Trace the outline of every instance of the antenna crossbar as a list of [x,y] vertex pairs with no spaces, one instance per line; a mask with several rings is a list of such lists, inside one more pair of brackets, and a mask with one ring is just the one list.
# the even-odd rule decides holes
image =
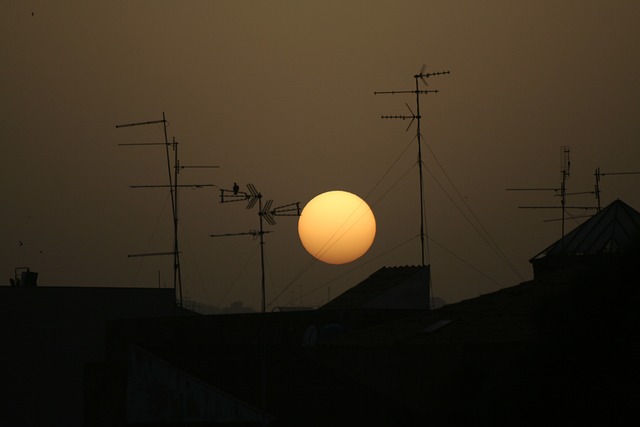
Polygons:
[[607,173],[601,172],[599,166],[595,171],[594,176],[595,174],[595,193],[598,204],[598,210],[600,210],[600,192],[601,194],[600,185],[600,179],[602,176],[613,175],[636,175],[640,174],[640,172],[611,172]]
[[[138,185],[130,186],[130,188],[170,188],[173,221],[173,252],[161,252],[149,254],[135,254],[131,256],[173,255],[173,285],[176,304],[178,307],[182,307],[182,287],[180,263],[180,253],[178,241],[178,189],[186,187],[194,188],[211,187],[215,187],[215,184],[186,184],[178,185],[178,174],[179,170],[186,167],[180,167],[178,155],[178,143],[174,136],[171,143],[169,142],[167,132],[167,122],[164,111],[161,119],[157,120],[136,122],[116,125],[117,128],[157,124],[163,124],[164,143],[125,143],[117,145],[134,145],[145,146],[164,145],[166,155],[168,178],[168,185]],[[170,145],[173,150],[173,163],[172,163],[169,151]],[[218,167],[216,166],[194,166],[197,167]]]
[[145,146],[162,145],[166,145],[166,143],[121,143],[116,145],[121,146]]
[[[565,192],[565,195],[576,195],[591,194],[595,194],[595,191],[583,191],[581,192]],[[561,196],[557,194],[556,194],[555,196]]]
[[186,184],[174,185],[172,186],[164,184],[165,185],[132,185],[128,187],[131,188],[192,188],[213,187],[217,187],[217,185],[211,184]]
[[401,119],[403,120],[408,119],[413,119],[417,118],[417,116],[399,115],[383,115],[382,114],[381,119]]
[[640,172],[611,172],[605,173],[604,172],[600,173],[601,176],[614,175],[631,175],[640,174]]
[[[581,215],[577,216],[571,216],[570,219],[590,218],[593,216],[591,215]],[[544,222],[554,222],[561,221],[564,219],[560,218],[555,218],[557,219],[548,219],[542,221]]]
[[261,267],[261,311],[263,314],[266,310],[265,274],[264,257],[264,234],[271,232],[263,229],[263,220],[272,225],[276,224],[274,216],[283,215],[288,215],[292,216],[294,211],[299,214],[299,202],[286,205],[270,210],[274,200],[267,200],[263,207],[262,200],[262,195],[253,184],[246,185],[250,193],[240,191],[237,183],[234,183],[233,190],[221,189],[221,203],[236,201],[249,200],[247,209],[251,209],[257,202],[258,206],[259,224],[260,230],[252,230],[247,233],[233,233],[210,235],[212,237],[232,236],[249,234],[260,237]]
[[506,191],[560,191],[560,188],[544,188],[540,187],[542,188],[507,188]]
[[234,236],[247,235],[251,235],[255,237],[261,235],[261,234],[265,234],[273,232],[269,230],[265,231],[253,230],[251,230],[247,232],[229,233],[215,234],[209,234],[209,237],[225,237]]
[[450,74],[450,71],[439,71],[441,72],[424,73],[422,72],[418,74],[414,75],[414,78],[419,78],[423,79],[424,78],[428,78],[432,76],[448,74]]
[[300,216],[301,211],[299,202],[289,204],[274,208],[270,213],[275,216]]
[[155,256],[174,255],[174,252],[172,251],[170,252],[162,252],[148,253],[130,254],[126,256],[128,257],[138,257]]
[[444,71],[429,73],[424,73],[424,64],[421,71],[413,76],[415,81],[415,89],[411,90],[374,91],[374,95],[381,95],[388,94],[392,95],[399,94],[415,94],[416,110],[415,114],[405,102],[412,115],[384,115],[380,117],[383,119],[392,119],[411,120],[406,130],[406,132],[417,118],[417,127],[416,136],[418,147],[418,164],[419,176],[420,198],[420,228],[421,250],[421,265],[425,267],[426,246],[428,242],[425,237],[426,237],[424,213],[424,195],[422,151],[421,146],[422,142],[421,127],[420,123],[421,119],[420,108],[420,95],[439,92],[438,90],[424,89],[420,89],[419,84],[419,79],[427,86],[426,78],[437,75],[449,74],[449,71]]
[[145,125],[156,124],[163,123],[167,123],[166,119],[164,117],[163,119],[150,121],[137,122],[124,124],[120,124],[115,126],[116,128],[129,127]]
[[409,93],[418,94],[439,93],[439,91],[437,90],[404,90],[400,91],[374,91],[374,95],[385,94],[407,94]]

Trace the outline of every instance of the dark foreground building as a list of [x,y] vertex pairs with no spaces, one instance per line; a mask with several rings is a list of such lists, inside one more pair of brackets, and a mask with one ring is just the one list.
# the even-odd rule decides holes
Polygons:
[[177,315],[173,289],[109,288],[54,287],[26,285],[24,279],[20,286],[0,286],[0,333],[2,340],[0,355],[0,384],[3,396],[0,400],[0,426],[57,426],[83,426],[83,397],[84,367],[86,363],[104,359],[106,323],[111,320],[118,319],[153,317],[169,317]]
[[446,426],[473,425],[578,425],[583,424],[622,425],[636,416],[636,404],[640,395],[640,339],[640,290],[634,266],[623,266],[612,272],[579,265],[500,291],[433,310],[374,309],[354,307],[340,305],[309,311],[109,321],[105,357],[102,362],[85,365],[85,425],[133,426],[154,425],[176,426],[261,425],[279,426],[424,425]]
[[530,259],[534,272],[534,277],[540,277],[573,266],[598,266],[602,269],[614,270],[620,265],[640,264],[640,213],[622,201],[617,199],[583,223]]
[[106,362],[86,366],[86,425],[97,425],[104,421],[108,425],[187,425],[194,423],[205,425],[330,425],[338,419],[347,425],[391,425],[404,419],[407,423],[423,419],[423,414],[408,405],[364,384],[348,372],[343,371],[324,359],[325,345],[350,333],[427,311],[429,306],[428,267],[407,266],[381,269],[319,310],[295,311],[286,310],[263,314],[224,315],[110,322],[107,337]]

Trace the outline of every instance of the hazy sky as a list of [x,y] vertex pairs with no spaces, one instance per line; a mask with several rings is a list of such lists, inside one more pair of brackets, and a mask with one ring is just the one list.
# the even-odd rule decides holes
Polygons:
[[[568,191],[593,191],[595,167],[605,172],[640,171],[640,80],[640,3],[633,1],[152,1],[2,1],[0,17],[2,63],[0,127],[3,142],[1,263],[5,284],[17,267],[28,266],[39,273],[39,286],[172,286],[171,257],[128,258],[128,254],[172,250],[172,230],[168,189],[131,189],[130,185],[167,184],[167,166],[163,146],[118,146],[123,143],[164,141],[161,126],[116,129],[116,124],[160,119],[165,111],[169,136],[178,139],[181,165],[219,165],[220,169],[183,169],[180,183],[209,183],[219,187],[180,190],[180,234],[184,298],[222,307],[238,299],[257,309],[260,297],[259,243],[250,236],[211,238],[209,234],[244,232],[259,228],[257,209],[247,210],[245,203],[219,204],[219,189],[251,183],[277,206],[299,201],[302,206],[320,192],[345,189],[367,199],[377,219],[378,233],[370,252],[353,264],[334,266],[311,262],[297,235],[297,217],[281,217],[266,236],[267,303],[315,305],[337,295],[383,266],[416,265],[420,263],[417,151],[414,126],[406,133],[407,121],[380,120],[382,114],[408,114],[405,102],[414,108],[413,95],[373,95],[374,91],[414,89],[414,76],[425,63],[427,71],[451,70],[451,74],[429,78],[429,87],[441,93],[422,96],[427,225],[434,294],[451,302],[514,285],[533,276],[528,259],[560,237],[560,222],[544,222],[561,216],[559,210],[522,210],[522,205],[560,205],[553,192],[507,192],[509,187],[556,187],[560,185],[561,146],[570,146],[572,163]],[[602,177],[603,205],[619,198],[640,210],[639,175]],[[455,204],[472,220],[476,216],[519,273],[514,273],[469,224]],[[568,204],[594,205],[594,196],[572,196]],[[566,223],[570,230],[582,219]]]

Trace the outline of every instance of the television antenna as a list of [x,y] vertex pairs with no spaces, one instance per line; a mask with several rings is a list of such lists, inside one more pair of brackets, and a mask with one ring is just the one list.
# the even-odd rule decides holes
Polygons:
[[[185,187],[194,188],[214,187],[217,185],[211,184],[178,184],[178,175],[180,170],[190,168],[218,168],[219,166],[198,165],[190,166],[181,165],[178,156],[178,143],[174,136],[171,143],[168,141],[167,130],[167,122],[164,111],[161,119],[149,121],[131,123],[116,125],[116,128],[130,127],[157,124],[163,124],[164,142],[152,143],[122,143],[117,145],[124,146],[165,146],[167,164],[168,178],[169,183],[160,185],[134,185],[129,188],[169,188],[172,208],[173,236],[173,250],[169,252],[157,252],[149,253],[129,254],[128,257],[162,256],[173,255],[173,287],[177,306],[182,307],[183,298],[182,295],[182,287],[180,263],[180,254],[178,236],[178,190]],[[173,165],[171,161],[170,146],[173,151],[174,156]]]
[[223,237],[245,235],[251,235],[255,238],[259,236],[260,242],[261,266],[261,312],[265,313],[266,309],[265,278],[264,255],[264,234],[273,232],[269,230],[264,230],[264,221],[271,225],[276,225],[275,216],[300,216],[300,209],[299,202],[289,204],[277,207],[272,209],[273,200],[267,200],[263,207],[262,199],[262,195],[252,183],[247,185],[248,192],[240,191],[237,183],[234,183],[233,190],[220,189],[220,203],[224,203],[244,201],[248,201],[247,209],[253,208],[256,204],[258,205],[259,225],[259,230],[251,230],[247,232],[216,234],[210,234],[209,237]]
[[[546,220],[544,222],[556,221],[561,220],[561,239],[565,237],[565,229],[566,213],[567,209],[582,209],[587,210],[600,208],[592,206],[567,206],[567,196],[586,194],[594,194],[594,191],[571,192],[567,192],[567,181],[570,176],[570,169],[571,165],[570,158],[570,150],[569,146],[561,146],[561,180],[560,187],[552,188],[546,188],[542,187],[536,188],[507,188],[506,191],[553,191],[555,195],[561,198],[560,206],[519,206],[520,209],[561,209],[561,218]],[[585,215],[583,216],[571,216],[572,218],[589,217],[592,215]],[[564,244],[563,239],[562,244]]]
[[450,74],[450,71],[444,71],[425,73],[425,66],[423,65],[421,71],[413,76],[415,83],[415,88],[411,90],[387,91],[374,91],[374,95],[379,95],[388,94],[392,95],[399,94],[415,94],[415,103],[416,110],[415,112],[405,103],[411,115],[382,115],[381,119],[399,119],[404,120],[411,119],[406,129],[407,132],[415,120],[417,123],[416,136],[418,147],[419,190],[420,192],[420,228],[421,250],[421,264],[424,268],[426,255],[424,207],[423,168],[422,154],[421,141],[422,143],[420,104],[420,95],[440,92],[437,90],[432,90],[420,89],[419,81],[422,81],[424,85],[428,86],[427,79],[430,77],[439,75]]
[[608,173],[601,172],[599,167],[596,169],[594,174],[595,178],[595,193],[597,201],[597,207],[598,213],[601,209],[601,205],[600,192],[601,194],[600,185],[600,180],[602,176],[613,175],[635,175],[640,174],[640,172],[606,172]]

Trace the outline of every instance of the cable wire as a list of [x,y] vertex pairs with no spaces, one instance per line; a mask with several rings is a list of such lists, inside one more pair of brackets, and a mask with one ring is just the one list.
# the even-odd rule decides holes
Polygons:
[[228,295],[231,290],[235,285],[238,281],[240,277],[243,273],[250,260],[253,258],[259,247],[259,245],[255,245],[252,252],[250,252],[244,263],[242,267],[239,271],[237,275],[227,288],[225,292],[218,305],[221,307]]
[[463,263],[489,280],[495,284],[500,288],[502,288],[502,285],[492,278],[459,256],[431,237],[428,238],[439,247]]
[[[271,302],[269,306],[273,304],[276,300],[294,284],[295,284],[298,279],[316,263],[318,262],[318,258],[313,257],[294,277],[281,291]],[[389,188],[370,206],[375,206],[380,200],[386,196],[388,192],[392,189],[413,169],[415,165],[411,165]],[[323,253],[330,249],[337,241],[336,239]],[[341,235],[343,235],[350,229],[348,229]],[[394,163],[394,165],[397,161],[397,158]],[[324,249],[324,245],[321,249]],[[389,172],[387,171],[385,175]],[[372,192],[370,190],[369,194]],[[328,242],[331,240],[329,238]],[[333,237],[335,236],[335,232]]]
[[[412,236],[412,237],[389,249],[381,253],[353,268],[325,282],[313,289],[305,293],[294,299],[294,301],[298,301],[303,298],[308,296],[323,288],[329,284],[337,280],[354,272],[355,271],[364,267],[368,264],[385,255],[400,248],[415,239],[420,236]],[[270,306],[278,299],[281,294],[285,292],[292,283],[286,288],[275,298],[272,301],[268,306]]]
[[[158,226],[166,208],[169,197],[168,193],[164,201],[162,208],[158,216],[150,236],[147,242],[145,247],[144,252],[148,252],[151,243],[156,233]],[[131,283],[133,286],[137,280],[144,262],[144,257],[140,257],[140,262],[138,263],[138,267],[134,276]]]
[[437,179],[429,169],[428,172],[456,208],[483,240],[506,265],[514,273],[523,281],[526,279],[522,276],[511,261],[486,229],[473,210],[466,201],[435,154],[430,145],[425,143],[429,152],[430,152],[436,162],[436,163],[447,179],[449,183],[470,214],[474,218],[475,222],[471,221],[468,217],[445,189],[444,187]]

